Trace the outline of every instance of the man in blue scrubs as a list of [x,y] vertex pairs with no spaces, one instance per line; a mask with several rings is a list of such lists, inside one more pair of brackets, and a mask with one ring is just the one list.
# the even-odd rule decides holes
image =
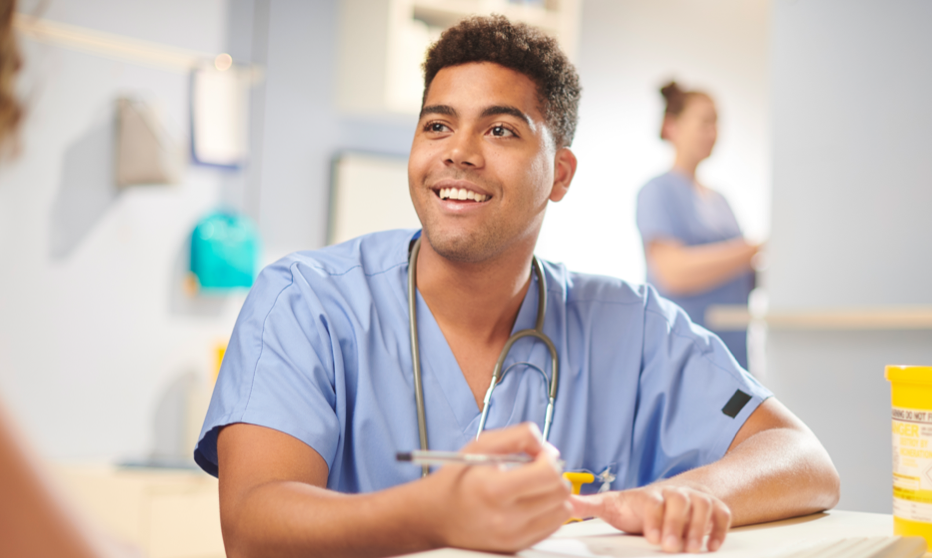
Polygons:
[[[529,28],[497,17],[468,19],[446,32],[429,52],[425,67],[425,97],[409,160],[410,191],[423,231],[393,231],[365,236],[340,245],[289,256],[263,270],[242,310],[227,351],[195,457],[205,470],[220,477],[221,519],[229,556],[389,555],[447,546],[498,551],[518,551],[546,537],[572,515],[601,517],[670,551],[700,551],[706,534],[710,551],[719,548],[729,526],[797,515],[832,507],[838,498],[838,478],[830,459],[814,435],[737,364],[717,337],[692,324],[684,312],[648,287],[628,285],[620,280],[568,272],[562,265],[544,263],[544,286],[531,275],[532,255],[548,202],[559,202],[568,192],[578,162],[571,150],[580,90],[576,73],[554,41]],[[428,439],[432,449],[493,453],[526,453],[535,460],[517,468],[446,466],[420,480],[420,467],[395,461],[395,453],[419,448],[406,293],[409,250],[418,234],[423,239],[417,264],[417,311]],[[544,331],[557,346],[561,371],[550,443],[540,440],[550,362],[548,349],[536,339],[519,340],[504,363],[508,372],[491,400],[487,431],[474,442],[482,403],[497,358],[511,332],[534,327],[540,288],[546,288],[547,308]],[[605,492],[572,498],[557,465],[557,453],[567,469],[601,473]]]

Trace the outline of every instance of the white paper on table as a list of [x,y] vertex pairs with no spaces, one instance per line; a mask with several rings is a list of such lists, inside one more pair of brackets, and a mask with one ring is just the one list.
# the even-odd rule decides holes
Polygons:
[[[714,553],[705,554],[712,558],[787,558],[824,556],[831,552],[838,556],[877,556],[876,548],[896,544],[896,552],[889,555],[917,557],[922,555],[924,545],[922,540],[901,539],[893,536],[892,515],[831,510],[825,512],[764,524],[739,527],[730,530],[722,547]],[[669,556],[640,536],[628,535],[598,519],[565,525],[550,537],[518,555],[524,558],[586,557],[604,556],[622,558]]]
[[647,548],[639,548],[631,546],[629,541],[625,544],[618,544],[617,538],[603,537],[588,537],[577,539],[546,539],[528,550],[520,552],[518,556],[525,558],[585,557],[599,557],[634,558],[653,557],[663,554],[657,547]]
[[630,558],[653,557],[663,554],[657,546],[649,544],[643,537],[626,534],[600,520],[591,520],[564,525],[549,538],[518,554],[521,558],[552,558],[560,556],[569,557],[605,557]]

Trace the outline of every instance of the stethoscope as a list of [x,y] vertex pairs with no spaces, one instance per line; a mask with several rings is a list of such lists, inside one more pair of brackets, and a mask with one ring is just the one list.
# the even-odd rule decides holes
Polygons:
[[[546,285],[542,268],[537,258],[532,257],[532,268],[538,279],[539,293],[538,308],[535,328],[518,331],[508,339],[495,365],[490,385],[485,395],[476,438],[484,431],[494,389],[504,376],[502,369],[504,361],[515,342],[525,337],[535,337],[544,342],[550,351],[552,367],[552,373],[549,379],[548,397],[543,430],[543,439],[548,440],[553,418],[555,400],[557,392],[559,373],[558,356],[555,346],[548,336],[543,333],[543,326],[546,313]],[[415,241],[410,251],[408,274],[408,290],[409,324],[412,353],[414,383],[420,446],[423,451],[428,449],[425,408],[421,375],[416,308],[416,266],[421,240],[420,235]],[[424,465],[421,476],[426,476],[429,472],[429,467]],[[547,381],[546,375],[538,369]]]

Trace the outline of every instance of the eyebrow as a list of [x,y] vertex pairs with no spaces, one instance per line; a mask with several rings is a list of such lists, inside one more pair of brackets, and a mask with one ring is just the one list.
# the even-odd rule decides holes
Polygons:
[[427,114],[438,114],[450,116],[457,116],[456,110],[447,105],[432,105],[423,107],[421,111],[419,116],[422,117]]
[[484,118],[485,117],[497,115],[510,115],[520,119],[529,125],[532,125],[531,119],[523,112],[515,107],[511,106],[492,106],[483,110],[480,116]]
[[[520,119],[529,125],[532,124],[531,119],[523,112],[516,107],[505,105],[496,105],[485,108],[480,115],[480,119],[496,115],[510,115]],[[437,114],[457,117],[457,112],[453,107],[446,105],[430,105],[423,108],[420,113],[420,117],[430,114]]]

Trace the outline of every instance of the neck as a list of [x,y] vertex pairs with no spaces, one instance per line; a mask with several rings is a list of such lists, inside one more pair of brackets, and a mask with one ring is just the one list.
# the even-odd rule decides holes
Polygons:
[[694,180],[695,178],[697,168],[701,160],[696,160],[681,153],[677,152],[673,167],[679,172]]
[[451,261],[437,253],[425,236],[422,242],[417,264],[417,288],[443,331],[463,336],[484,344],[494,344],[509,337],[522,302],[530,285],[531,267],[535,236],[530,243],[520,243],[489,261],[478,263],[467,263]]

